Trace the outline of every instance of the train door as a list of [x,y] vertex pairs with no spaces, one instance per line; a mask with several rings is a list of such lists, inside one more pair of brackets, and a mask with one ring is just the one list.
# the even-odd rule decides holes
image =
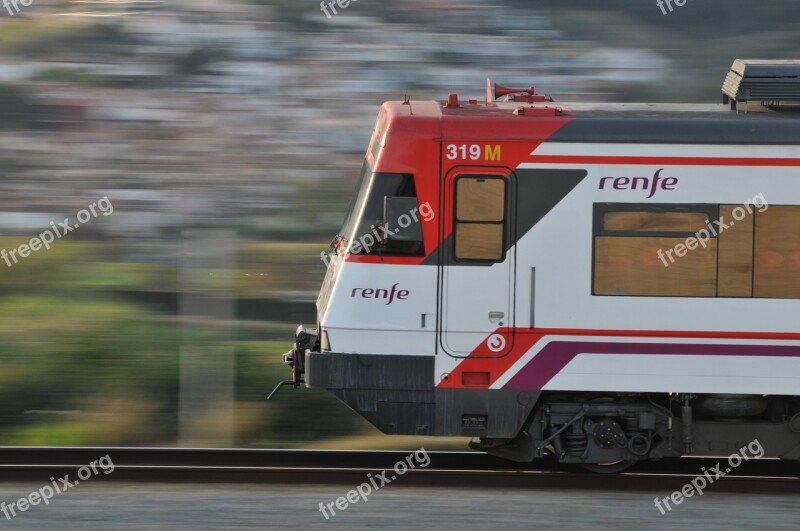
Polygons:
[[514,173],[507,169],[493,169],[482,167],[459,167],[450,171],[443,182],[444,212],[443,227],[446,237],[442,246],[440,296],[440,344],[445,353],[455,357],[476,356],[499,357],[508,353],[513,346],[515,257],[515,228],[512,196],[516,181]]

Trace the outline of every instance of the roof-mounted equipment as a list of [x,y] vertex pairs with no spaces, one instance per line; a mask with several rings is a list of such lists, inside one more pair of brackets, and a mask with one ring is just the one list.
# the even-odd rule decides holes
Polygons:
[[746,60],[736,59],[722,86],[723,100],[724,105],[730,103],[731,109],[737,110],[737,102],[760,102],[763,106],[775,109],[786,103],[800,104],[800,60]]
[[546,102],[553,102],[551,95],[536,94],[534,86],[527,88],[512,88],[504,87],[498,84],[492,85],[491,80],[487,78],[487,92],[486,101],[487,105],[493,102],[499,97],[506,96],[505,102],[531,103]]

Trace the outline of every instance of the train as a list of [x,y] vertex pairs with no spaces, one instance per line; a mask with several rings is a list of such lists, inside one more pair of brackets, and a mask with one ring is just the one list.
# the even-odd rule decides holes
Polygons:
[[381,106],[342,228],[333,239],[327,271],[317,299],[317,324],[298,327],[292,349],[282,357],[293,377],[281,384],[326,389],[385,434],[472,437],[471,448],[524,464],[547,456],[597,472],[619,472],[637,462],[692,455],[725,456],[756,440],[767,457],[800,460],[800,196],[800,61],[736,60],[723,86],[722,104],[561,102],[530,87],[516,90],[487,82],[485,97],[464,99],[453,93],[445,101],[389,101]]

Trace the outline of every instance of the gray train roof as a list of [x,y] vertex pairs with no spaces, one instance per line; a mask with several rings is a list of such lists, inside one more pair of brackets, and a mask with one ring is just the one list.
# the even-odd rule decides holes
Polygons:
[[549,138],[548,142],[698,143],[715,144],[800,144],[800,107],[785,107],[778,111],[766,109],[756,104],[740,104],[739,113],[722,104],[572,103],[563,103],[576,117]]

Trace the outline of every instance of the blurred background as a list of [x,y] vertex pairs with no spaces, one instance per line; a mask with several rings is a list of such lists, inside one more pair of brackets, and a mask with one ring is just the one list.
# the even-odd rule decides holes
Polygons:
[[[340,225],[381,101],[411,98],[443,100],[449,92],[483,98],[486,76],[506,86],[534,86],[558,100],[720,102],[720,85],[734,58],[800,58],[800,4],[794,1],[691,0],[665,15],[654,0],[479,1],[355,0],[329,19],[316,0],[26,0],[7,1],[0,9],[0,249],[14,250],[44,230],[107,196],[114,214],[96,216],[69,234],[11,266],[0,260],[0,445],[123,445],[356,448],[419,448],[418,442],[384,437],[325,392],[286,389],[268,404],[265,395],[289,374],[279,355],[290,348],[296,324],[315,322],[313,301],[326,268],[319,258]],[[440,441],[439,447],[463,448],[463,441]]]

